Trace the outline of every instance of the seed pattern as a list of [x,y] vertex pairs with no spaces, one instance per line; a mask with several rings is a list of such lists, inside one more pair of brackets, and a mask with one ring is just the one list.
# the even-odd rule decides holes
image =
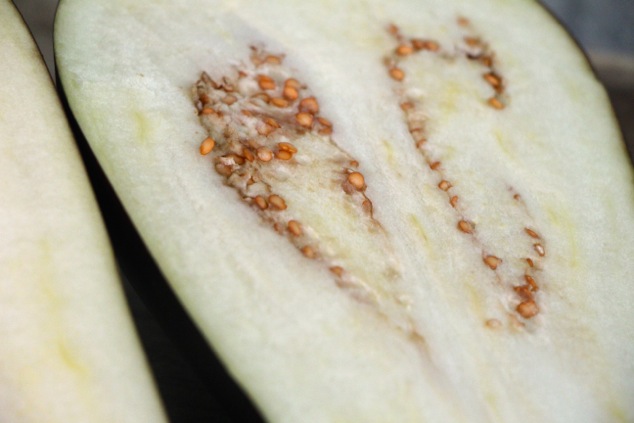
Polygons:
[[[482,263],[496,274],[496,279],[501,281],[498,270],[506,261],[497,255],[491,253],[496,247],[485,245],[480,239],[476,225],[464,214],[457,191],[441,161],[434,158],[429,148],[425,114],[420,100],[410,98],[405,94],[408,81],[402,65],[404,61],[416,54],[439,54],[440,60],[445,60],[449,53],[444,51],[442,45],[437,41],[429,39],[405,37],[397,26],[392,24],[388,28],[388,32],[397,44],[384,61],[389,77],[394,81],[396,94],[401,98],[400,107],[415,145],[429,167],[438,176],[437,188],[447,196],[448,204],[456,215],[456,227],[459,232],[472,238],[482,251]],[[458,17],[457,24],[465,35],[458,42],[455,50],[464,54],[467,60],[479,63],[483,68],[482,77],[492,90],[493,95],[485,100],[486,104],[496,110],[501,110],[507,107],[508,99],[505,93],[506,82],[497,70],[495,65],[494,54],[487,44],[477,35],[470,21],[462,17]],[[534,276],[541,259],[546,256],[544,241],[535,229],[527,226],[522,229],[522,234],[532,240],[533,251],[525,257],[526,266],[520,279],[522,283],[518,285],[514,282],[506,282],[516,294],[515,304],[509,306],[524,319],[531,319],[540,312],[535,296],[539,288]],[[486,323],[487,327],[496,328],[502,324],[498,319],[489,319]],[[512,315],[513,327],[520,327],[525,324]],[[522,207],[526,208],[518,193],[512,192],[514,200],[521,203]]]
[[[310,222],[303,220],[295,204],[275,189],[282,187],[289,174],[310,170],[310,158],[297,141],[311,134],[310,143],[321,145],[320,150],[330,155],[326,169],[336,178],[332,186],[341,192],[340,196],[350,205],[345,208],[356,210],[367,228],[382,237],[382,228],[372,215],[372,203],[365,193],[366,181],[359,169],[359,162],[337,146],[332,137],[333,123],[321,115],[318,98],[283,65],[284,57],[253,48],[250,62],[241,67],[235,77],[225,76],[216,81],[204,72],[194,88],[194,97],[201,121],[210,134],[200,145],[200,154],[210,156],[216,170],[224,179],[224,183],[237,191],[242,199],[254,209],[277,232],[283,235],[307,258],[322,261],[336,278],[336,282],[341,286],[358,288],[355,278],[320,239],[320,235]],[[361,295],[371,296],[366,292]]]
[[[495,66],[494,54],[487,43],[482,40],[480,36],[475,35],[475,31],[470,21],[463,18],[457,18],[457,24],[463,31],[464,35],[458,44],[456,50],[462,53],[468,60],[479,64],[482,68],[482,78],[487,82],[491,89],[491,96],[485,99],[485,104],[496,110],[502,110],[506,108],[508,100],[506,93],[506,83]],[[398,44],[392,53],[385,60],[390,77],[396,81],[401,82],[406,79],[406,72],[399,66],[399,62],[416,53],[420,52],[443,53],[441,45],[438,41],[419,38],[407,38],[401,34],[400,28],[390,24],[388,31],[396,40]]]

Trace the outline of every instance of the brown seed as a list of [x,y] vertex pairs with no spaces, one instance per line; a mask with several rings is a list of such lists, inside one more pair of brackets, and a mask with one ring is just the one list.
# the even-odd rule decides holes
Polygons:
[[233,171],[231,166],[223,164],[224,163],[216,163],[215,168],[218,173],[222,175],[227,177],[231,175]]
[[537,305],[534,300],[528,300],[519,304],[516,308],[517,312],[525,319],[529,319],[533,317],[539,313],[539,309]]
[[533,295],[529,285],[524,285],[520,286],[514,286],[513,288],[514,290],[522,299],[527,300],[531,300],[533,297]]
[[311,128],[313,123],[313,115],[309,113],[304,112],[300,112],[295,115],[295,118],[298,124],[303,127],[307,128]]
[[210,101],[210,97],[206,94],[204,93],[199,95],[199,101],[204,105],[209,103]]
[[525,228],[525,232],[531,237],[536,239],[540,238],[538,234],[534,231],[528,228]]
[[426,44],[426,41],[421,39],[412,39],[411,42],[414,49],[414,50],[419,51],[424,49]]
[[275,128],[280,128],[281,126],[276,120],[270,117],[266,117],[264,120],[265,123]]
[[203,115],[210,115],[215,114],[215,110],[213,108],[209,107],[205,107],[201,110],[200,114]]
[[222,100],[222,102],[228,105],[231,105],[235,103],[238,99],[233,95],[226,95]]
[[251,150],[245,147],[242,150],[242,154],[247,161],[252,162],[254,161],[255,157]]
[[318,117],[317,120],[319,123],[325,127],[330,128],[332,128],[332,123],[327,119],[322,117]]
[[452,187],[451,183],[445,180],[442,180],[438,185],[439,188],[443,191],[447,191]]
[[458,196],[452,196],[450,200],[450,202],[451,206],[455,208],[457,206],[458,200],[459,199]]
[[228,78],[227,77],[223,77],[223,81],[219,86],[219,88],[228,93],[230,92],[234,92],[235,90],[235,88],[233,84],[229,82]]
[[414,108],[414,104],[412,102],[408,101],[400,104],[400,106],[403,111],[407,111],[410,110]]
[[425,44],[425,49],[435,52],[439,50],[440,49],[440,45],[437,42],[433,41],[427,41]]
[[396,36],[398,35],[400,31],[399,28],[395,25],[394,24],[390,24],[388,27],[388,32],[392,35]]
[[351,160],[349,163],[350,166],[356,168],[359,166],[359,162],[355,160]]
[[492,97],[488,99],[487,102],[490,106],[498,110],[504,109],[505,106],[504,105],[499,99],[495,97]]
[[270,96],[267,94],[263,92],[252,95],[252,98],[261,100],[264,102],[268,103],[270,100]]
[[275,97],[270,99],[270,104],[271,104],[276,107],[283,108],[288,107],[289,103],[287,99],[280,97]]
[[275,153],[275,155],[277,159],[286,161],[291,159],[293,155],[290,151],[284,150],[280,150]]
[[407,56],[413,53],[414,50],[412,46],[405,44],[401,44],[396,48],[395,53],[399,56]]
[[463,232],[468,234],[472,234],[474,231],[474,226],[472,223],[465,220],[460,220],[457,225],[459,230]]
[[439,161],[435,161],[429,165],[432,170],[436,170],[441,167],[441,162]]
[[290,220],[287,225],[287,227],[290,233],[295,236],[301,236],[302,234],[302,229],[301,225],[298,221],[294,220]]
[[215,145],[215,141],[212,137],[208,137],[201,143],[200,148],[200,154],[202,155],[206,155],[208,154],[214,149]]
[[299,93],[297,89],[293,87],[289,86],[285,86],[282,94],[284,98],[290,101],[294,101],[295,100],[299,97]]
[[532,259],[530,258],[526,258],[527,263],[529,266],[530,267],[534,267],[534,263]]
[[343,275],[344,271],[343,267],[339,266],[333,266],[329,268],[330,271],[338,277],[340,277]]
[[462,17],[458,17],[457,21],[458,25],[462,26],[464,27],[469,26],[470,22],[467,18]]
[[244,164],[244,158],[236,154],[232,153],[222,156],[223,158],[233,162],[235,164],[240,165]]
[[485,74],[484,73],[483,77],[491,86],[497,89],[501,87],[501,79],[498,75],[493,72],[489,72]]
[[524,276],[526,283],[530,286],[532,291],[534,291],[534,292],[539,290],[539,288],[533,277],[529,276],[531,275],[526,275]]
[[271,64],[278,64],[278,65],[282,63],[282,59],[280,57],[272,55],[268,55],[265,59],[265,62]]
[[545,256],[545,251],[544,247],[541,244],[537,243],[533,245],[533,246],[536,252],[541,256]]
[[273,194],[268,197],[268,201],[270,204],[272,206],[278,210],[284,210],[288,207],[287,206],[283,198],[276,194]]
[[313,115],[318,113],[319,111],[319,105],[317,101],[314,97],[307,97],[300,101],[299,106],[300,111],[307,112],[313,114]]
[[423,50],[427,50],[435,52],[439,50],[440,46],[437,42],[430,40],[417,39],[413,39],[411,40],[414,50],[418,51]]
[[253,116],[253,113],[251,111],[247,110],[241,110],[241,112],[244,116],[251,117]]
[[297,80],[293,78],[288,78],[290,79],[285,80],[284,85],[286,87],[291,87],[296,89],[297,90],[301,89],[301,85],[298,80]]
[[364,188],[365,184],[364,178],[362,174],[359,172],[353,172],[348,175],[347,181],[357,190],[361,190]]
[[274,119],[270,117],[267,117],[263,120],[263,124],[258,125],[257,130],[258,133],[262,135],[267,136],[278,128],[280,128],[280,124]]
[[487,67],[492,67],[493,65],[493,60],[491,56],[483,56],[479,59],[482,64]]
[[287,151],[294,154],[295,152],[296,154],[298,150],[297,149],[293,144],[286,142],[279,142],[277,145],[279,149],[283,151]]
[[257,149],[256,153],[259,160],[263,162],[267,162],[273,159],[273,154],[269,148],[265,147],[261,147]]
[[266,200],[263,196],[256,196],[254,199],[255,204],[262,210],[264,210],[268,208],[268,204]]
[[497,319],[494,318],[486,320],[485,325],[490,329],[498,329],[502,327],[502,323]]
[[260,135],[267,136],[274,131],[275,131],[276,128],[268,124],[264,123],[257,126],[257,131]]
[[465,38],[464,36],[464,42],[469,46],[474,47],[480,45],[480,40],[478,39],[479,38],[466,36]]
[[258,83],[259,87],[263,90],[274,90],[276,87],[275,81],[271,78],[269,76],[263,75],[258,75]]
[[501,259],[497,257],[492,255],[487,255],[483,260],[486,265],[493,270],[496,270],[498,266],[502,263]]
[[323,128],[318,131],[319,134],[324,136],[331,135],[333,131],[332,128],[325,127],[327,128]]
[[372,215],[373,210],[373,206],[372,202],[368,199],[365,199],[362,204],[362,207],[364,211],[370,215]]
[[404,79],[405,75],[404,71],[399,68],[395,67],[392,67],[389,71],[390,77],[393,79],[397,81],[401,81]]
[[306,257],[309,258],[313,258],[315,257],[315,253],[313,249],[309,246],[304,246],[301,250],[302,254]]

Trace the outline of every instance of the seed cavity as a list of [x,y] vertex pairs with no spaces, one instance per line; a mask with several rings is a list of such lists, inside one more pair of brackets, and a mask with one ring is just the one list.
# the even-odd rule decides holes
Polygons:
[[[485,103],[490,107],[496,110],[502,110],[507,107],[508,97],[506,93],[506,82],[498,70],[494,60],[495,54],[484,40],[475,33],[475,29],[469,20],[462,20],[458,18],[456,22],[465,34],[460,41],[456,42],[456,48],[457,54],[481,66],[481,77],[491,88],[491,95],[485,99]],[[436,40],[421,38],[409,38],[404,36],[398,27],[394,26],[395,29],[388,29],[388,33],[399,43],[385,62],[389,68],[389,74],[392,79],[399,82],[404,81],[406,76],[405,71],[399,66],[399,62],[418,52],[444,53],[443,60],[454,60],[458,57],[442,51],[441,44]],[[406,101],[403,105],[410,106]]]
[[[398,294],[392,292],[393,280],[399,277],[398,263],[390,243],[381,225],[373,216],[373,204],[366,194],[367,181],[359,169],[361,163],[337,145],[332,121],[323,116],[319,99],[284,62],[284,56],[253,47],[250,59],[227,74],[211,76],[204,72],[194,86],[193,95],[201,123],[209,135],[200,145],[200,154],[211,159],[224,184],[234,189],[240,199],[261,217],[262,222],[287,239],[304,257],[324,266],[335,279],[336,284],[350,293],[356,300],[369,304],[397,303]],[[321,208],[336,209],[337,221],[324,219]],[[354,252],[357,245],[368,246],[364,251]],[[397,325],[402,329],[411,324],[402,322]]]
[[[512,316],[512,327],[525,327],[519,319],[531,319],[541,312],[535,297],[539,288],[535,274],[541,270],[541,259],[546,256],[543,240],[531,224],[519,226],[532,242],[526,243],[528,248],[523,255],[523,264],[516,259],[506,259],[500,254],[490,252],[500,251],[500,246],[488,245],[482,240],[488,228],[477,228],[469,216],[466,207],[469,203],[468,193],[460,193],[451,174],[451,169],[444,165],[435,152],[433,139],[428,132],[427,114],[424,107],[424,87],[416,86],[413,78],[408,79],[405,74],[411,70],[407,65],[418,54],[430,55],[435,60],[447,62],[461,61],[480,72],[478,79],[474,78],[474,84],[479,84],[489,90],[482,103],[495,110],[502,110],[508,107],[507,82],[499,70],[495,53],[484,39],[478,35],[472,20],[458,16],[456,32],[463,35],[453,41],[453,46],[446,42],[423,37],[412,37],[404,35],[396,24],[391,24],[387,27],[389,36],[397,43],[383,59],[388,75],[393,81],[394,91],[414,145],[429,168],[438,178],[437,188],[447,196],[448,212],[453,213],[456,219],[456,229],[463,234],[468,235],[481,250],[483,264],[495,274],[493,280],[506,286],[514,293],[514,298],[507,305],[507,310]],[[521,208],[528,210],[519,193],[512,190],[513,197]],[[488,319],[487,327],[497,326],[499,319]],[[530,221],[530,215],[527,211],[526,218]],[[524,283],[518,286],[518,280]]]

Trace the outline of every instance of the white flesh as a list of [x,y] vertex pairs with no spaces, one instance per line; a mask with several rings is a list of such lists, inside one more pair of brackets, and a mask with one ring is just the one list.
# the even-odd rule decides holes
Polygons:
[[20,16],[9,1],[0,2],[0,142],[0,270],[0,421],[7,423],[161,422],[165,420],[123,297],[110,248],[85,172],[52,83],[33,41]]
[[[147,7],[133,0],[63,1],[56,21],[56,49],[60,75],[73,112],[139,231],[184,304],[229,368],[270,421],[281,422],[518,422],[621,422],[634,420],[634,260],[634,197],[631,168],[604,92],[574,44],[550,16],[534,2],[522,0],[329,1],[170,1]],[[303,195],[330,221],[322,233],[341,234],[334,242],[323,237],[324,251],[336,244],[342,262],[360,276],[362,288],[378,294],[372,302],[338,286],[325,260],[307,260],[285,236],[281,236],[217,174],[210,159],[198,154],[198,146],[209,134],[199,119],[192,89],[204,70],[217,80],[250,66],[251,45],[284,56],[284,69],[307,85],[334,126],[333,141],[360,163],[376,218],[386,234],[379,243],[357,243],[353,225],[345,223],[353,210],[313,196],[316,188],[285,191],[289,205],[303,219],[318,223]],[[493,88],[481,77],[486,68],[463,57],[464,37],[472,33],[488,44],[504,82],[503,111],[486,104]],[[405,36],[438,40],[441,53],[422,52],[401,62],[406,78],[400,84],[389,77],[384,60],[397,45],[386,27],[395,23]],[[540,286],[534,297],[540,313],[526,320],[515,309],[520,300],[512,287],[523,284],[528,271]],[[417,151],[400,104],[406,98],[420,105],[414,112],[425,124],[427,144]],[[450,207],[448,194],[436,187],[444,177],[452,183],[451,193],[460,197],[458,210]],[[490,252],[504,260],[494,272],[482,260]],[[476,225],[473,236],[456,229],[460,217]],[[364,264],[397,269],[391,273],[364,273]],[[456,23],[460,15],[471,20],[467,28]],[[524,228],[538,231],[539,241],[529,236]],[[546,248],[543,258],[533,246],[535,242]],[[429,169],[434,160],[442,163],[441,171]],[[307,166],[296,180],[307,178],[311,168]]]

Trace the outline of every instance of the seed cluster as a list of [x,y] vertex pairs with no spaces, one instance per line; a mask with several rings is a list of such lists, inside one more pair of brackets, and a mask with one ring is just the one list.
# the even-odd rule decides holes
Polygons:
[[[456,215],[456,227],[458,231],[471,237],[481,249],[483,264],[498,275],[498,268],[504,264],[504,260],[491,252],[494,248],[487,246],[479,239],[475,223],[465,216],[453,183],[441,161],[434,159],[428,144],[428,135],[426,129],[426,116],[420,101],[409,97],[405,94],[408,83],[405,73],[399,65],[406,58],[418,52],[437,53],[442,51],[441,43],[434,40],[418,38],[408,38],[402,35],[398,27],[390,24],[388,31],[398,44],[385,60],[388,74],[395,82],[395,91],[401,99],[400,107],[403,113],[411,136],[418,150],[431,170],[437,175],[438,181],[437,188],[445,194],[449,205]],[[475,36],[470,21],[464,18],[457,18],[457,25],[468,33],[460,42],[459,50],[464,51],[468,60],[476,61],[486,68],[482,76],[494,91],[494,96],[487,100],[488,105],[499,110],[505,108],[504,95],[504,82],[494,67],[494,55],[480,37]],[[521,285],[510,284],[517,297],[514,310],[524,319],[530,319],[539,313],[539,308],[535,300],[535,295],[539,289],[534,277],[538,262],[546,253],[541,236],[533,229],[526,227],[522,233],[530,237],[536,257],[531,253],[525,260],[527,265],[523,272]],[[495,328],[502,324],[496,319],[491,319],[486,323],[487,327]],[[524,325],[513,316],[514,326]],[[520,194],[515,194],[514,199],[521,202]]]
[[506,107],[507,97],[505,94],[505,82],[495,67],[495,56],[486,42],[476,35],[473,27],[468,19],[461,17],[457,19],[457,24],[467,32],[463,37],[461,49],[465,51],[466,56],[468,60],[479,63],[483,68],[482,77],[492,89],[493,93],[487,100],[487,104],[491,107],[497,110],[501,110]]
[[[496,110],[501,110],[506,107],[508,99],[505,93],[506,84],[495,65],[495,56],[487,44],[475,32],[469,20],[461,17],[457,19],[458,26],[462,29],[464,34],[456,49],[464,55],[468,60],[479,64],[483,69],[481,75],[483,79],[490,87],[492,91],[492,95],[486,99],[486,104]],[[397,45],[391,54],[386,57],[385,61],[390,77],[397,82],[403,82],[406,78],[406,72],[398,65],[410,56],[419,52],[443,53],[441,45],[437,40],[418,38],[408,38],[402,35],[400,29],[393,24],[388,27],[389,34],[397,41]]]
[[253,48],[250,62],[240,66],[233,77],[227,75],[215,80],[204,72],[194,88],[194,96],[200,119],[210,134],[200,143],[200,155],[210,156],[217,173],[223,176],[225,184],[235,189],[243,200],[279,233],[285,236],[306,258],[323,260],[339,283],[344,283],[349,275],[336,259],[327,253],[328,247],[320,244],[319,234],[302,217],[300,211],[277,191],[291,175],[312,171],[310,163],[313,158],[302,150],[302,142],[321,143],[320,151],[330,155],[326,159],[329,174],[338,175],[332,186],[339,187],[344,200],[360,213],[360,218],[372,221],[372,203],[365,193],[366,183],[357,161],[336,145],[332,137],[333,127],[331,122],[320,114],[320,105],[317,98],[283,63],[284,57]]

